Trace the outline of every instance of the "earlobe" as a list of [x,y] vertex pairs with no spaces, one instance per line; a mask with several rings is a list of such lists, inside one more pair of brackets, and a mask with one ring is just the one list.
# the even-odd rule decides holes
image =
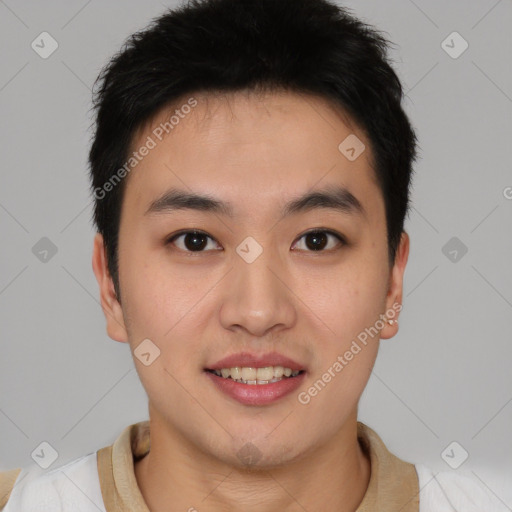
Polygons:
[[102,235],[98,233],[94,237],[94,242],[92,260],[92,267],[99,286],[101,306],[107,322],[107,333],[110,338],[116,341],[123,342],[128,342],[128,338],[124,320],[123,312],[116,295],[114,285],[108,269],[107,258]]
[[391,273],[389,287],[386,302],[386,311],[384,314],[390,321],[386,321],[386,325],[381,332],[381,339],[388,339],[394,336],[398,331],[398,320],[399,312],[402,308],[403,290],[403,281],[406,265],[408,260],[410,240],[407,233],[403,230],[399,246],[397,249],[395,260]]

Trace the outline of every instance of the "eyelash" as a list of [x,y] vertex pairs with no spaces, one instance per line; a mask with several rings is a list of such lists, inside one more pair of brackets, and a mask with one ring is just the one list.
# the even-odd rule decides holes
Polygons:
[[[341,247],[347,245],[347,241],[342,235],[330,229],[315,228],[303,234],[297,239],[300,240],[308,235],[315,234],[320,234],[324,233],[335,237],[342,245],[336,248],[326,249],[322,249],[317,251],[309,250],[305,250],[305,252],[318,253],[329,253],[341,249]],[[185,230],[177,233],[168,238],[165,242],[165,245],[172,245],[176,239],[182,236],[189,234],[203,235],[212,240],[215,240],[202,230]],[[199,250],[201,251],[192,251],[184,249],[178,249],[181,251],[190,254],[198,254],[211,251]]]

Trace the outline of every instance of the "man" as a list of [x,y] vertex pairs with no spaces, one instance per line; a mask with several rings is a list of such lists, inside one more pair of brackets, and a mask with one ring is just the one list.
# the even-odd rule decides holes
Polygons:
[[23,470],[4,474],[5,511],[57,510],[150,511],[376,511],[500,510],[499,505],[476,481],[450,473],[435,475],[425,467],[404,461],[390,453],[374,430],[357,420],[358,403],[375,363],[380,340],[396,335],[403,296],[403,278],[409,251],[409,238],[403,227],[409,204],[409,189],[417,137],[401,106],[402,88],[386,57],[386,39],[327,0],[203,0],[164,14],[142,32],[135,34],[102,72],[95,98],[98,120],[89,159],[98,233],[94,239],[93,264],[110,338],[130,345],[138,373],[149,398],[149,421],[128,426],[114,443],[44,475],[22,482]]

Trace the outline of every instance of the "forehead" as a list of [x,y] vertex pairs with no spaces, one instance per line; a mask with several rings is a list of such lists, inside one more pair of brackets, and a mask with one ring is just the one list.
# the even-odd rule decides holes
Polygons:
[[144,146],[151,147],[129,175],[123,203],[129,202],[143,214],[148,205],[167,190],[175,187],[199,194],[210,194],[220,197],[239,208],[246,205],[251,212],[263,201],[268,202],[274,200],[280,205],[285,197],[297,196],[310,189],[341,185],[357,196],[373,196],[369,200],[372,204],[381,193],[376,182],[370,145],[362,130],[341,110],[324,100],[315,96],[284,92],[260,93],[239,92],[227,94],[193,94],[182,98],[159,112],[139,129],[132,143],[132,151],[138,151]]

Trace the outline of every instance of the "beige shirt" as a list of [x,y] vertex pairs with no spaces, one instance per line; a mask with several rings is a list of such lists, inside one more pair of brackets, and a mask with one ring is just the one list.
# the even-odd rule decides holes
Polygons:
[[[415,466],[398,458],[389,452],[377,433],[363,423],[358,422],[358,439],[364,451],[370,456],[371,470],[369,485],[357,512],[419,512],[419,479]],[[149,421],[143,421],[126,427],[112,445],[103,448],[97,451],[97,468],[102,496],[106,512],[150,512],[138,487],[134,471],[134,462],[145,456],[150,450]],[[21,469],[0,473],[0,510],[4,507]]]
[[[371,465],[371,475],[369,485],[357,512],[419,512],[419,494],[418,477],[414,465],[401,460],[388,451],[382,440],[370,427],[358,421],[358,437],[363,448],[370,455]],[[149,422],[145,421],[128,427],[113,444],[98,451],[98,469],[102,494],[107,512],[149,512],[137,484],[134,472],[134,460],[138,460],[148,453],[150,447],[149,430]]]

